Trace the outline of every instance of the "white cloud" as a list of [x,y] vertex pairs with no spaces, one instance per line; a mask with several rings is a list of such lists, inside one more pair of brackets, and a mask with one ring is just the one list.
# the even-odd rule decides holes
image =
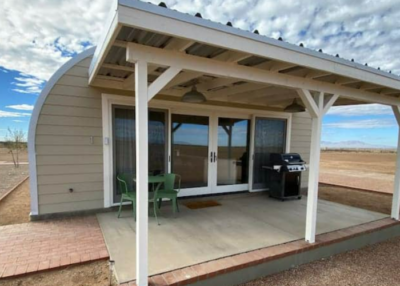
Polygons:
[[11,83],[17,87],[12,90],[22,93],[39,93],[41,90],[41,86],[44,84],[45,80],[43,80],[25,75],[21,75],[21,77],[16,77],[15,79],[16,81]]
[[[296,44],[303,42],[305,46],[314,49],[322,48],[325,52],[334,55],[338,53],[341,57],[349,59],[353,58],[360,63],[368,62],[370,66],[379,67],[384,70],[392,70],[396,75],[400,73],[400,50],[400,30],[400,6],[399,0],[372,1],[368,0],[328,0],[324,1],[312,0],[265,1],[247,0],[164,0],[169,8],[192,14],[200,12],[204,18],[224,24],[230,20],[235,27],[252,31],[257,28],[261,34],[275,38],[282,36],[285,41]],[[12,1],[0,1],[0,66],[25,74],[15,81],[15,91],[27,93],[38,93],[44,83],[59,67],[73,55],[96,43],[102,32],[112,0],[82,0],[78,1],[66,0],[14,0]],[[153,4],[158,4],[160,0],[150,0]]]
[[22,120],[12,120],[14,121],[12,122],[21,123],[26,122]]
[[364,120],[354,120],[338,122],[324,124],[324,127],[332,128],[349,129],[370,129],[385,128],[389,128],[397,126],[397,124],[392,120],[384,119],[386,120],[372,119],[368,119]]
[[329,110],[328,115],[349,116],[361,116],[382,115],[393,115],[393,111],[392,111],[391,107],[383,105],[377,104],[366,104],[364,105],[359,105],[339,106],[333,107]]
[[37,1],[13,0],[13,1],[0,1],[0,65],[6,69],[18,71],[22,74],[14,83],[16,92],[31,93],[39,93],[43,83],[65,62],[74,54],[83,51],[89,45],[94,45],[102,32],[106,16],[113,1],[105,0],[84,0],[78,1],[64,0],[60,1],[48,0]]
[[30,113],[20,112],[13,112],[0,110],[0,118],[11,118],[28,117],[32,115]]
[[33,105],[25,104],[21,104],[17,105],[10,105],[5,107],[8,108],[18,110],[22,110],[29,111],[33,110],[34,106]]

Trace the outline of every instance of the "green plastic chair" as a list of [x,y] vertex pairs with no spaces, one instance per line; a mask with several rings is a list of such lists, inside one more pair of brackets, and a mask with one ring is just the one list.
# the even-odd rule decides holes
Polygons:
[[153,203],[153,209],[154,215],[156,219],[158,225],[160,225],[159,221],[158,220],[157,211],[158,213],[159,209],[157,206],[158,194],[159,189],[158,188],[155,188],[154,192],[153,190],[153,197],[148,199],[149,204]]
[[119,174],[118,176],[117,174],[117,179],[121,193],[121,199],[118,214],[118,218],[120,218],[123,202],[126,201],[132,202],[133,214],[135,221],[136,219],[136,192],[129,192],[128,184],[129,180],[129,175],[127,174]]
[[[173,211],[174,213],[179,212],[178,199],[178,194],[180,191],[181,180],[181,176],[177,174],[170,173],[168,174],[162,175],[165,177],[164,188],[158,190],[156,195],[157,197],[158,204],[158,208],[161,208],[162,200],[163,199],[170,199],[172,202],[173,207]],[[178,189],[175,189],[175,184],[177,178],[178,182]]]

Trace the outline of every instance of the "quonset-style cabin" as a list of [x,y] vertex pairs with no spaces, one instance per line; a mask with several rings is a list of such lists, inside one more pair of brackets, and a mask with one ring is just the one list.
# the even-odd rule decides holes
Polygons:
[[[63,65],[49,80],[35,105],[29,129],[29,150],[32,218],[38,218],[57,213],[85,212],[111,208],[119,204],[120,196],[116,181],[116,174],[128,172],[136,176],[137,204],[137,244],[147,246],[148,206],[148,174],[175,173],[181,176],[181,197],[227,193],[268,191],[274,182],[265,167],[270,165],[270,153],[297,153],[307,164],[307,171],[301,170],[301,181],[291,182],[308,191],[305,224],[305,240],[311,243],[315,242],[318,196],[318,181],[322,119],[331,106],[376,103],[392,106],[396,119],[400,121],[399,109],[400,81],[396,75],[335,56],[261,35],[256,31],[244,31],[227,24],[216,23],[202,18],[200,14],[190,15],[168,9],[164,4],[154,5],[132,0],[117,0],[114,4],[103,34],[97,46],[81,53]],[[392,218],[399,219],[399,171],[397,171],[393,202]],[[147,266],[144,262],[137,270],[139,282],[147,281]],[[147,253],[138,251],[138,261],[146,261]]]

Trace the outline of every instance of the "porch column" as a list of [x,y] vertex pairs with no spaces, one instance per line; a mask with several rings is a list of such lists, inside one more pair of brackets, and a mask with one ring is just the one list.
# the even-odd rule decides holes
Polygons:
[[396,220],[399,220],[400,202],[400,106],[393,106],[392,108],[396,119],[399,126],[399,131],[397,147],[397,154],[396,167],[394,183],[393,197],[392,202],[392,206],[391,217]]
[[298,90],[298,93],[311,116],[312,120],[312,124],[311,145],[310,150],[309,173],[307,204],[306,223],[305,236],[305,240],[310,243],[315,243],[317,213],[318,195],[319,173],[320,153],[320,147],[323,117],[338,98],[338,95],[331,96],[327,102],[324,101],[324,93],[320,93],[314,96],[311,95],[310,91],[306,90]]
[[147,62],[143,61],[137,61],[135,64],[135,95],[136,143],[136,192],[137,196],[136,209],[136,282],[138,286],[148,286],[148,93],[147,70]]

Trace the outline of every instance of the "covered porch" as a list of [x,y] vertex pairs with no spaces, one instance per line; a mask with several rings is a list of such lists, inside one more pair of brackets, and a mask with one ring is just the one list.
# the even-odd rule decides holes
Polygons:
[[[131,269],[124,279],[136,278],[138,286],[147,285],[149,274],[167,271],[166,266],[181,263],[170,267],[179,267],[196,263],[195,259],[206,261],[220,257],[299,239],[311,244],[315,243],[317,234],[352,226],[381,218],[381,215],[318,200],[318,181],[322,120],[332,105],[378,103],[392,106],[397,119],[400,124],[400,110],[399,106],[400,82],[397,76],[324,53],[289,44],[279,39],[271,39],[261,35],[236,29],[229,22],[225,25],[202,19],[199,13],[195,17],[167,9],[164,4],[157,6],[137,1],[120,0],[116,2],[103,38],[94,55],[89,72],[89,86],[107,90],[103,93],[104,181],[104,207],[115,206],[114,186],[113,151],[112,106],[121,104],[134,106],[136,183],[137,197],[137,221],[135,226],[131,218],[117,220],[110,214],[99,216],[104,232],[110,231],[109,241],[123,239],[127,245],[125,249],[116,251],[116,257],[128,248],[131,255],[123,266]],[[252,125],[249,138],[247,182],[243,184],[231,184],[222,192],[243,191],[264,191],[268,188],[254,189],[255,162],[259,156],[254,147],[255,134],[254,125],[257,116],[285,119],[286,133],[280,136],[286,141],[281,152],[298,152],[308,163],[309,175],[303,179],[308,192],[307,200],[288,202],[284,204],[268,199],[265,194],[227,199],[218,207],[193,211],[183,208],[178,218],[167,220],[158,228],[148,216],[148,190],[150,109],[168,109],[168,136],[173,137],[173,114],[184,114],[190,117],[208,115],[210,127],[205,159],[209,167],[193,170],[205,173],[207,180],[200,191],[196,186],[182,191],[185,196],[219,193],[217,186],[218,169],[216,165],[218,154],[216,132],[218,115],[225,114],[230,118],[251,120]],[[400,192],[400,172],[398,170],[393,199],[392,218],[399,220]],[[196,104],[180,101],[194,87],[204,95],[205,100]],[[166,139],[170,144],[166,149],[166,172],[175,172],[171,137]],[[290,113],[287,108],[296,98],[298,107],[295,114]],[[292,122],[299,125],[296,132],[290,127]],[[177,253],[182,255],[181,259],[173,256]],[[199,244],[190,243],[199,238]],[[131,262],[136,256],[135,267]]]
[[[294,200],[283,202],[269,198],[266,193],[246,193],[239,194],[180,200],[180,213],[174,217],[170,204],[162,207],[161,225],[157,225],[154,217],[150,217],[148,226],[149,234],[149,276],[161,274],[211,261],[277,245],[299,240],[304,240],[304,231],[307,205],[306,200]],[[123,212],[122,218],[118,219],[115,212],[103,213],[97,215],[111,259],[115,261],[115,273],[120,284],[137,279],[134,258],[136,254],[135,244],[137,232],[137,227],[133,219],[130,208]],[[383,219],[387,215],[321,200],[319,206],[317,228],[317,235],[339,230]],[[212,201],[221,205],[197,209],[191,209],[186,206],[199,201]]]

